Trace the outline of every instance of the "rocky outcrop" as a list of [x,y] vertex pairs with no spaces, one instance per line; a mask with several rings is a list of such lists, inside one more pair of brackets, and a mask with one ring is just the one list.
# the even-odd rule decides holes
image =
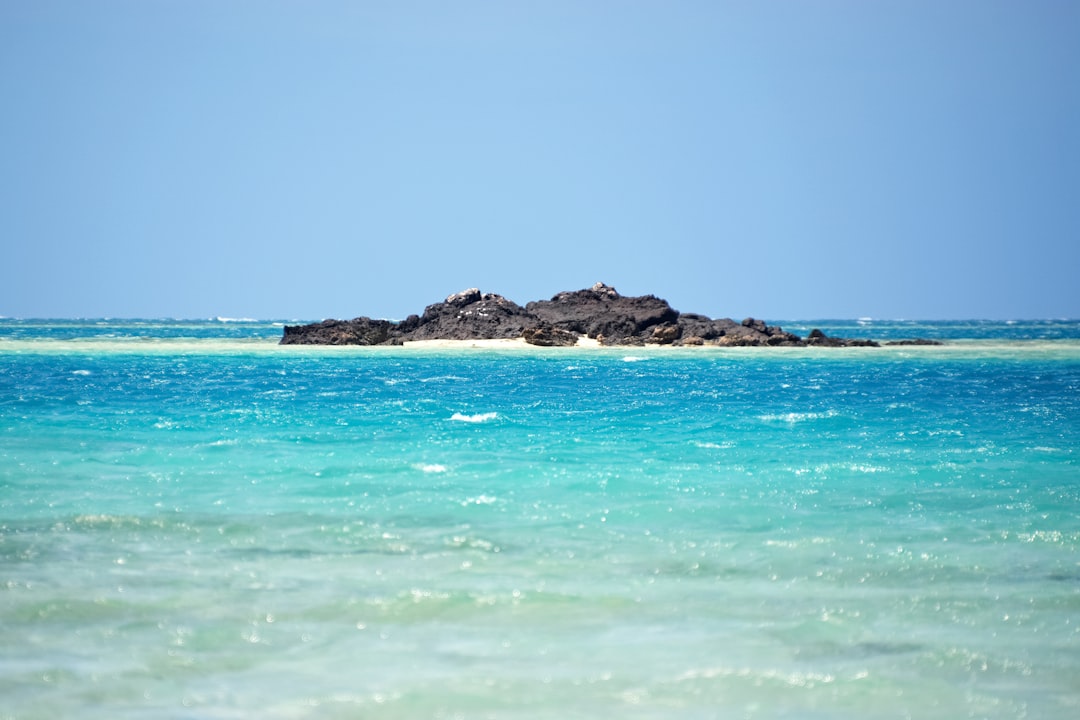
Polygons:
[[860,340],[846,339],[826,336],[821,330],[816,328],[811,330],[806,340],[806,344],[813,346],[836,347],[880,347],[877,342],[870,340]]
[[303,326],[286,326],[281,344],[381,345],[401,344],[406,341],[440,339],[461,340],[511,338],[522,337],[527,329],[537,327],[538,321],[517,304],[497,294],[483,294],[475,287],[447,297],[445,301],[428,306],[422,315],[412,315],[399,323],[362,317],[350,321],[330,320]]
[[387,320],[375,320],[363,317],[349,321],[328,320],[318,323],[300,326],[286,326],[281,344],[361,345],[372,345],[387,344],[397,329],[395,325]]
[[713,319],[700,314],[680,313],[656,295],[623,297],[612,287],[599,282],[589,289],[559,293],[549,300],[533,301],[523,307],[498,294],[485,294],[475,287],[449,296],[442,302],[429,305],[421,315],[412,315],[398,323],[362,317],[347,321],[335,320],[285,328],[281,344],[392,345],[408,341],[440,339],[463,340],[519,338],[538,346],[573,346],[582,335],[606,345],[735,346],[812,346],[832,347],[877,346],[877,342],[829,337],[815,328],[806,339],[751,317],[739,323],[727,318]]
[[549,326],[542,326],[538,327],[528,328],[523,332],[523,337],[527,343],[539,346],[572,346],[577,344],[579,339],[579,335],[569,331]]
[[909,339],[889,341],[883,344],[889,346],[934,346],[943,344],[941,341],[923,338],[915,338],[913,339]]
[[598,340],[603,344],[642,344],[651,339],[654,327],[675,324],[680,314],[665,301],[652,295],[632,297],[623,297],[612,287],[597,282],[591,289],[559,293],[549,300],[529,302],[525,310],[550,326]]
[[399,329],[403,340],[418,340],[441,339],[457,340],[515,338],[521,337],[527,328],[535,326],[537,322],[517,304],[500,295],[494,294],[482,294],[477,288],[473,288],[450,296],[444,302],[429,305],[420,317],[412,316],[402,323]]

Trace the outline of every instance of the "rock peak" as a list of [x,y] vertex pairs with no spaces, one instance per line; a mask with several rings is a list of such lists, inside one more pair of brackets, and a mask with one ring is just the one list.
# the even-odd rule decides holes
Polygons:
[[597,282],[591,287],[591,291],[600,295],[611,298],[615,298],[620,297],[615,288],[602,282]]
[[445,300],[445,304],[455,306],[461,306],[470,304],[481,300],[482,296],[480,290],[475,288],[469,288],[460,292],[449,295]]

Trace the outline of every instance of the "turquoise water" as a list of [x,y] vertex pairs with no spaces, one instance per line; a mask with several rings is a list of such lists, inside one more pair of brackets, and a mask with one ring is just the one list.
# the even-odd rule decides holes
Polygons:
[[280,323],[0,321],[0,718],[586,718],[1073,718],[1080,712],[1080,348],[1078,323],[962,324],[818,323],[821,328],[869,328],[852,336],[951,338],[947,346],[864,349],[600,349],[457,350],[279,347]]

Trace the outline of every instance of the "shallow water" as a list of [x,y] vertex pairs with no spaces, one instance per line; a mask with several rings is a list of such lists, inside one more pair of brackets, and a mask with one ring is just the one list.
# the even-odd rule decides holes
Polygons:
[[0,717],[320,717],[957,718],[1073,717],[1080,706],[1080,472],[1080,343],[1001,327],[1001,333],[933,348],[828,349],[436,350],[279,347],[273,323],[188,323],[194,329],[156,334],[120,324],[90,333],[0,324]]

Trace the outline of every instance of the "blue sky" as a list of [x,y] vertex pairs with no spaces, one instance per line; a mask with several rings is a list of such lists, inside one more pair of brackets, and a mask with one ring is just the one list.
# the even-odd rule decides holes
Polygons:
[[544,0],[517,2],[96,0],[71,2],[0,0],[0,315],[12,317],[402,317],[467,286],[523,302],[605,281],[626,294],[655,293],[682,311],[737,318],[1080,318],[1080,2],[965,0],[727,2]]

